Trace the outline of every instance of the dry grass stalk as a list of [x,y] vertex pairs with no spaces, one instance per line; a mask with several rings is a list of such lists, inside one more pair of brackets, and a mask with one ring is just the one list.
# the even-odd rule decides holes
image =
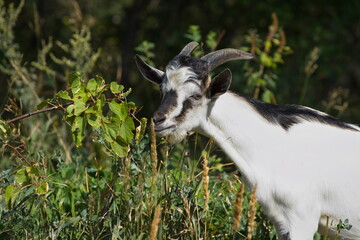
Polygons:
[[234,204],[234,210],[233,227],[233,233],[237,232],[238,228],[239,230],[242,214],[242,207],[244,191],[244,184],[241,184],[241,185],[236,195],[236,198]]
[[150,233],[149,240],[155,240],[157,236],[159,225],[161,218],[161,206],[162,205],[158,204],[155,210],[154,216],[152,221]]
[[279,32],[280,34],[280,45],[277,51],[281,53],[286,45],[286,37],[285,33],[281,28]]
[[207,211],[209,210],[209,205],[208,207],[210,193],[209,188],[209,178],[208,174],[209,170],[208,163],[208,159],[206,154],[204,154],[203,159],[203,181],[204,193],[204,197],[205,205],[204,210]]
[[129,183],[130,177],[130,171],[131,173],[130,166],[130,158],[128,155],[125,159],[125,168],[124,175],[125,173],[124,179],[125,189],[127,189]]
[[156,147],[157,145],[156,141],[156,137],[154,129],[154,123],[152,118],[150,124],[150,128],[151,146],[151,158],[152,162],[151,165],[153,174],[155,179],[156,179],[155,177],[157,174],[157,164],[158,160],[157,155],[157,151]]
[[257,185],[255,185],[252,191],[249,204],[250,208],[248,212],[248,228],[247,226],[248,231],[247,238],[248,240],[252,239],[252,236],[255,229],[256,205],[257,200],[256,193]]
[[276,13],[272,13],[271,17],[272,17],[273,24],[270,26],[270,30],[266,38],[266,41],[271,41],[273,38],[275,34],[278,29],[279,25],[278,19]]

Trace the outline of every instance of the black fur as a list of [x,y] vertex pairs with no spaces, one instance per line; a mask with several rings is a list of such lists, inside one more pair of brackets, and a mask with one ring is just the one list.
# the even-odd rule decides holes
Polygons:
[[185,116],[186,114],[193,106],[191,99],[186,99],[183,103],[182,109],[179,115],[175,117],[176,121],[181,122]]
[[228,90],[231,83],[232,75],[230,70],[228,69],[226,69],[213,78],[210,84],[209,90],[206,97],[211,98],[219,96],[224,93]]
[[163,102],[155,112],[153,117],[155,122],[156,122],[157,119],[158,121],[164,118],[166,113],[170,111],[171,111],[171,109],[176,107],[177,105],[177,94],[175,90],[171,90],[167,92],[166,92],[163,98]]
[[290,233],[288,232],[285,234],[280,234],[280,235],[279,239],[282,240],[291,240],[290,235]]
[[337,127],[350,130],[359,131],[350,125],[331,116],[327,115],[323,115],[313,110],[306,108],[302,106],[292,105],[277,105],[266,103],[253,99],[241,96],[239,96],[246,100],[250,105],[254,107],[258,113],[271,123],[278,124],[284,129],[287,130],[292,127],[292,126],[301,122],[304,120],[307,121],[315,121]]
[[192,58],[188,56],[181,55],[177,55],[170,61],[167,67],[168,68],[175,68],[173,69],[184,67],[190,67],[198,77],[198,79],[202,80],[206,78],[208,76],[209,72],[209,63],[206,61],[201,59],[193,58]]
[[137,66],[140,72],[145,78],[154,83],[159,85],[162,82],[164,75],[159,73],[161,72],[152,67],[145,62],[140,58],[137,54],[135,58]]

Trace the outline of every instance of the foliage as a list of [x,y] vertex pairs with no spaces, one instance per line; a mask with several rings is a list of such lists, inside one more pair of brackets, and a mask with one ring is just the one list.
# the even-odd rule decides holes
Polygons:
[[250,43],[251,47],[243,47],[243,49],[249,51],[257,56],[258,56],[260,65],[256,66],[257,70],[252,67],[248,67],[245,75],[247,78],[247,89],[252,90],[254,98],[261,98],[262,101],[272,103],[276,103],[275,96],[273,90],[276,89],[278,77],[275,71],[278,67],[278,65],[284,63],[283,56],[291,53],[290,47],[286,45],[286,40],[285,33],[279,25],[277,15],[273,12],[272,17],[273,22],[269,29],[267,37],[263,40],[257,36],[256,31],[250,31],[249,35],[247,35],[247,42]]
[[[244,72],[247,80],[233,83],[234,87],[242,86],[243,92],[268,102],[280,102],[287,97],[316,105],[323,95],[314,96],[310,84],[322,85],[322,76],[332,76],[332,69],[324,69],[328,62],[318,56],[329,56],[335,50],[303,36],[301,48],[288,34],[286,42],[284,30],[296,30],[296,21],[289,21],[295,26],[289,26],[288,6],[292,4],[283,2],[273,9],[287,9],[271,16],[273,21],[265,38],[260,36],[266,31],[269,13],[261,12],[260,8],[271,9],[263,2],[251,8],[262,13],[243,12],[241,17],[255,24],[240,26],[232,20],[247,5],[245,1],[211,1],[198,12],[197,1],[182,3],[163,2],[159,8],[158,1],[152,1],[148,7],[139,8],[139,1],[75,1],[22,1],[17,5],[0,0],[0,79],[5,85],[0,91],[0,143],[2,147],[2,160],[0,164],[0,239],[240,239],[253,235],[251,239],[276,239],[275,231],[248,190],[236,195],[242,184],[234,167],[213,147],[213,143],[196,135],[176,146],[168,146],[163,138],[158,145],[151,130],[146,133],[147,118],[137,119],[139,114],[146,115],[146,111],[152,107],[153,95],[151,88],[141,87],[139,74],[133,71],[133,48],[151,64],[165,62],[189,40],[201,42],[193,54],[197,57],[221,47],[238,47],[256,54],[257,60],[243,64],[242,68],[232,68],[234,79],[243,79]],[[327,90],[331,93],[324,104],[327,111],[346,112],[350,93],[345,89],[332,89],[330,82]],[[234,202],[241,202],[239,226],[234,230]],[[286,68],[302,72],[306,80],[294,79],[293,71],[288,76],[282,66],[286,59]],[[167,14],[175,15],[187,8],[191,9],[181,21]],[[338,224],[338,231],[352,227],[345,219]],[[326,36],[326,30],[314,27],[317,36]],[[141,113],[130,98],[145,105]],[[346,12],[350,20],[353,13],[358,14],[355,7]],[[283,28],[278,24],[277,15],[287,25]],[[162,31],[158,31],[160,22],[168,23]],[[252,30],[243,38],[250,25],[260,30]],[[302,52],[310,53],[306,61],[302,60]],[[24,116],[21,121],[11,121],[15,116]],[[128,85],[137,85],[131,95]],[[345,41],[337,41],[337,47],[345,46]],[[298,87],[302,87],[300,94],[293,94]],[[107,77],[96,76],[93,72],[100,72]],[[287,85],[295,82],[290,91]],[[343,56],[343,52],[339,52],[335,56]],[[293,51],[293,56],[284,57]],[[23,115],[27,111],[35,114]],[[226,17],[220,9],[228,13]]]

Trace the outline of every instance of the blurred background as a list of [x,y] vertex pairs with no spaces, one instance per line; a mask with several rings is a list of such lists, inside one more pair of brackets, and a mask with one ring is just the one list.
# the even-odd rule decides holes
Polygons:
[[[193,0],[173,1],[151,0],[81,0],[75,1],[51,0],[26,0],[17,20],[13,18],[13,32],[10,37],[4,27],[2,39],[7,38],[7,45],[3,44],[0,56],[1,106],[5,105],[9,91],[19,96],[23,93],[24,110],[31,112],[33,97],[27,99],[22,89],[21,75],[12,73],[10,69],[15,67],[9,61],[9,55],[19,63],[19,69],[24,68],[35,76],[28,82],[41,100],[52,96],[56,90],[66,89],[66,75],[73,70],[82,70],[90,76],[101,75],[108,81],[116,81],[134,90],[130,98],[144,109],[138,114],[149,117],[159,102],[159,95],[156,91],[156,87],[144,80],[137,71],[134,61],[134,56],[137,52],[157,68],[164,68],[169,60],[177,54],[185,44],[192,40],[203,42],[203,53],[216,49],[230,47],[251,50],[251,44],[256,43],[260,50],[254,50],[259,58],[249,66],[244,66],[245,62],[235,62],[225,65],[231,68],[234,75],[231,89],[244,94],[261,98],[261,94],[269,90],[262,99],[282,104],[303,104],[328,112],[347,121],[360,123],[360,29],[360,2],[355,0],[342,2],[333,0],[299,1],[290,0],[286,1],[273,0],[263,1],[237,0],[219,0],[207,1]],[[270,40],[273,48],[279,40],[286,44],[287,50],[281,53],[281,61],[274,60],[277,56],[269,54],[274,50],[265,49],[265,40]],[[75,38],[78,33],[88,45],[83,47],[81,41],[74,43],[84,48],[76,51],[70,40]],[[258,71],[261,64],[265,65],[266,76],[250,76],[254,71]],[[276,66],[266,63],[267,59],[260,54],[265,52],[276,62]],[[18,5],[20,1],[5,0],[5,5],[12,4]],[[269,29],[275,24],[277,28],[273,37]],[[249,83],[249,76],[255,78],[254,83]],[[82,68],[73,62],[83,62]],[[256,87],[261,85],[260,93]]]
[[[237,48],[256,54],[256,60],[228,62],[214,71],[214,74],[227,66],[233,73],[232,90],[247,96],[278,104],[303,104],[331,114],[345,121],[360,125],[360,0],[315,0],[311,1],[191,0],[13,0],[0,0],[0,185],[0,239],[230,239],[277,240],[275,230],[256,203],[256,191],[245,188],[240,179],[240,174],[213,141],[195,134],[178,144],[169,146],[165,139],[156,139],[154,131],[145,128],[161,99],[158,89],[142,77],[136,68],[134,57],[137,53],[151,65],[161,69],[191,40],[201,44],[192,54],[196,57],[221,48]],[[5,121],[43,107],[67,111],[51,111],[10,123]],[[352,226],[344,219],[337,226],[337,231]],[[317,233],[314,239],[330,239]],[[125,86],[125,91],[113,81]],[[111,91],[104,92],[107,86]]]

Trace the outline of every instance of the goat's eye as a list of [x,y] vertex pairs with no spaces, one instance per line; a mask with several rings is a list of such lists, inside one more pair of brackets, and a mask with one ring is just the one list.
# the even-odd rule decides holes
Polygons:
[[191,99],[197,100],[201,99],[202,95],[200,94],[193,94],[195,95],[191,95],[190,98],[193,98]]

